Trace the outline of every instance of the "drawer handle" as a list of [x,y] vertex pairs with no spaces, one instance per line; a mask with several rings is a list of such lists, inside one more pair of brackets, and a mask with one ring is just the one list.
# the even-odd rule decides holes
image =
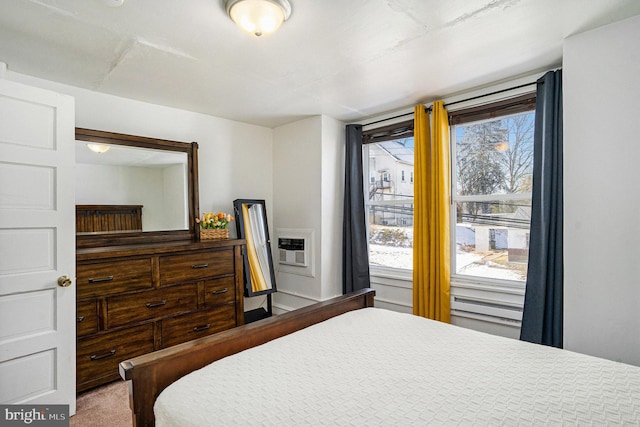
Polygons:
[[78,317],[77,318],[77,323],[78,323],[82,322],[85,318],[84,316],[80,316]]
[[203,263],[205,264],[201,264],[193,265],[190,267],[193,269],[197,269],[206,268],[208,267],[208,263]]
[[146,303],[146,307],[148,308],[152,308],[166,305],[167,301],[165,300],[160,301],[162,302],[152,303]]
[[206,324],[206,325],[195,327],[193,329],[194,332],[198,332],[206,330],[210,328],[211,326],[211,324]]
[[97,360],[101,359],[115,355],[116,351],[117,350],[113,349],[109,352],[101,355],[93,355],[89,358],[92,360]]
[[90,283],[97,283],[111,281],[114,279],[114,276],[108,276],[108,277],[93,279],[95,278],[91,278],[87,281]]
[[228,288],[222,288],[224,289],[216,290],[214,290],[210,293],[214,295],[222,294],[228,292]]

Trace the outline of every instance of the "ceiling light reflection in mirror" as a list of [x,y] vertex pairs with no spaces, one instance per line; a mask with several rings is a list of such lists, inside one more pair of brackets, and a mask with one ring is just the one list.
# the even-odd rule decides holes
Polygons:
[[108,149],[98,155],[88,147],[91,143],[84,141],[76,141],[76,205],[142,205],[142,221],[143,231],[187,230],[189,226],[188,209],[188,158],[186,153],[109,144],[97,144]]
[[107,152],[110,148],[110,146],[106,145],[89,143],[88,142],[87,146],[90,150],[98,154],[101,154]]

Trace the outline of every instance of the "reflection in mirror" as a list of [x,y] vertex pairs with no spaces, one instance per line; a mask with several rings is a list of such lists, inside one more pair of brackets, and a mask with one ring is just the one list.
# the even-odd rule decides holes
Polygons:
[[234,201],[234,208],[236,216],[236,225],[238,237],[246,240],[246,251],[244,259],[245,269],[245,288],[247,296],[269,294],[276,291],[275,275],[272,258],[270,241],[264,200],[253,200],[239,199]]
[[[142,231],[189,230],[189,209],[188,156],[186,152],[172,151],[108,144],[98,144],[85,141],[76,141],[76,205],[102,206],[108,205],[113,209],[119,206],[128,205],[141,206]],[[94,231],[110,231],[104,229]]]

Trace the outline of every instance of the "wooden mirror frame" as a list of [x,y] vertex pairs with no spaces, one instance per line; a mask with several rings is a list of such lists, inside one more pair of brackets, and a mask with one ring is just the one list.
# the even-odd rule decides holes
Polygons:
[[197,240],[198,236],[195,219],[199,214],[198,165],[198,144],[194,142],[189,143],[151,138],[103,131],[80,128],[75,128],[75,140],[115,145],[180,152],[186,153],[188,160],[187,166],[188,178],[188,206],[189,228],[185,230],[151,231],[147,232],[142,231],[111,233],[89,233],[76,236],[76,249],[95,247],[127,245],[145,243],[158,243],[174,241]]

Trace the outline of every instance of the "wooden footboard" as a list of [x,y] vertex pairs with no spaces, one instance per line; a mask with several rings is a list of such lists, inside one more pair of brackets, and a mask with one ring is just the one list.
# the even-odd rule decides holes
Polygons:
[[294,332],[349,311],[373,306],[375,291],[371,289],[364,289],[353,293],[338,297],[281,315],[276,316],[148,354],[121,362],[119,368],[121,377],[129,382],[130,405],[133,413],[133,427],[151,426],[155,424],[153,406],[157,397],[162,390],[181,377],[214,361]]

